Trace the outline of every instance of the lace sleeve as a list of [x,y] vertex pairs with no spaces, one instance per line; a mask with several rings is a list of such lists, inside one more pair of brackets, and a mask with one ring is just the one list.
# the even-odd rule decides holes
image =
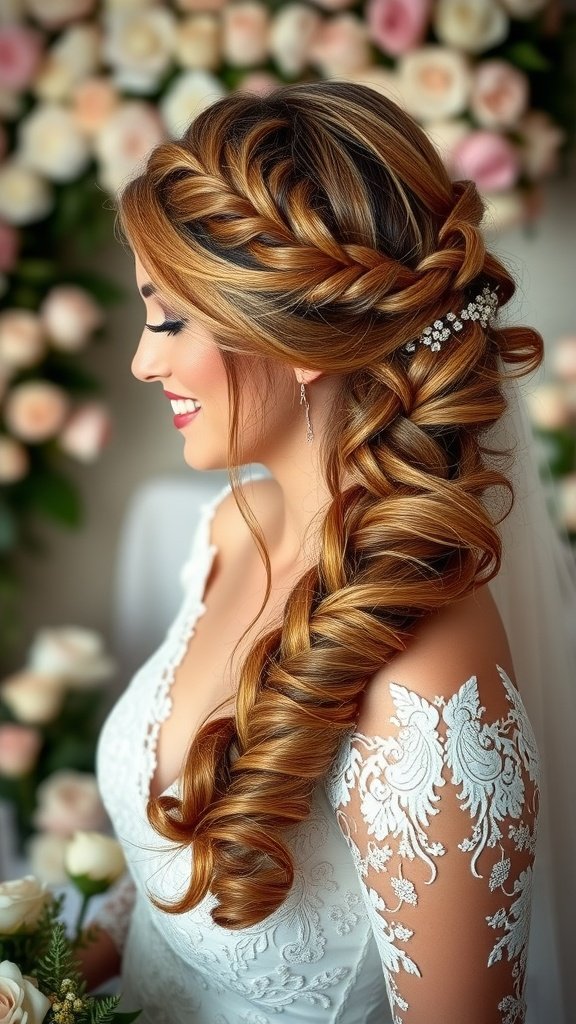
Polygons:
[[106,894],[97,910],[90,919],[89,924],[97,924],[110,935],[119,953],[123,953],[131,917],[136,897],[136,888],[130,874],[127,870]]
[[360,720],[344,746],[330,779],[332,803],[361,880],[364,899],[382,961],[386,988],[394,1024],[523,1024],[525,1017],[524,987],[531,908],[531,889],[538,812],[539,762],[533,731],[519,694],[506,672],[497,665],[498,675],[488,671],[480,680],[474,675],[442,697],[392,682],[384,684],[373,707]]

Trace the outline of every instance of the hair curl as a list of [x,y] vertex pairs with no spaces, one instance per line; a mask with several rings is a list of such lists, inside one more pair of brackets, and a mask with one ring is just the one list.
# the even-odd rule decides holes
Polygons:
[[[188,911],[210,891],[218,898],[211,915],[216,924],[234,929],[259,923],[283,903],[294,879],[294,865],[283,831],[308,817],[314,787],[331,766],[344,732],[355,725],[361,696],[372,675],[407,645],[421,617],[463,596],[499,573],[501,538],[483,500],[489,487],[507,487],[513,505],[512,484],[485,457],[500,454],[482,444],[482,435],[505,411],[503,362],[518,365],[517,377],[535,370],[543,358],[542,337],[531,327],[488,327],[472,322],[437,354],[420,345],[410,356],[401,347],[448,310],[459,311],[485,283],[497,288],[502,306],[514,295],[515,281],[501,262],[487,251],[480,225],[485,207],[472,180],[452,181],[424,131],[394,103],[366,86],[332,80],[281,86],[264,98],[234,92],[198,115],[181,139],[156,146],[142,174],[127,185],[119,200],[119,224],[158,286],[180,312],[194,314],[213,331],[227,371],[231,408],[228,465],[232,489],[266,565],[267,589],[258,619],[270,594],[270,563],[263,536],[244,496],[238,474],[239,371],[249,355],[279,365],[320,369],[339,378],[338,410],[322,440],[321,458],[331,498],[322,526],[319,562],[302,575],[288,596],[282,627],[264,633],[253,644],[238,673],[236,716],[222,716],[200,728],[186,755],[181,800],[167,794],[148,801],[147,816],[159,835],[195,850],[189,888],[176,903],[154,903],[171,914]],[[339,483],[346,473],[354,483],[344,491]],[[240,756],[229,758],[234,742]]]

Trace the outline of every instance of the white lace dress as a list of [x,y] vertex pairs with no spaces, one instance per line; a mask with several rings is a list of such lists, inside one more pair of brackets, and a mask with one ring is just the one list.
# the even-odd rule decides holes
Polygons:
[[[238,931],[215,926],[209,913],[216,901],[211,895],[190,912],[175,916],[155,909],[146,892],[168,899],[182,893],[191,869],[191,852],[178,850],[151,829],[145,811],[160,723],[171,713],[170,682],[204,608],[204,590],[216,548],[210,539],[210,524],[217,505],[230,489],[228,484],[204,506],[181,577],[182,605],[161,646],[136,674],[104,722],[97,751],[97,773],[103,799],[130,868],[95,916],[122,951],[121,1009],[143,1009],[139,1024],[384,1024],[393,1020],[396,1024],[524,1022],[524,990],[538,798],[538,755],[532,730],[518,692],[502,668],[494,664],[492,679],[471,673],[441,695],[427,696],[392,682],[379,711],[347,734],[329,776],[317,787],[309,820],[292,829],[289,837],[296,867],[296,881],[285,903],[261,924]],[[497,680],[503,712],[489,719],[485,712],[484,686]]]

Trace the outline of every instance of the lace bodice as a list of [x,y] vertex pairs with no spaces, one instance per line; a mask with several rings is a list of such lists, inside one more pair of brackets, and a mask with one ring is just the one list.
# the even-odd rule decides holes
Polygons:
[[[524,985],[529,932],[539,786],[537,745],[518,691],[500,665],[479,669],[441,695],[391,682],[379,703],[346,734],[329,775],[315,789],[310,818],[287,833],[296,869],[295,882],[284,904],[260,925],[237,931],[215,925],[209,913],[216,900],[210,893],[194,910],[179,916],[156,910],[147,893],[169,900],[182,892],[192,867],[191,850],[180,851],[151,830],[145,811],[160,724],[171,712],[170,684],[200,615],[205,612],[204,590],[216,548],[210,539],[210,524],[217,506],[230,489],[229,484],[204,506],[181,577],[183,602],[160,647],[136,674],[105,720],[98,744],[97,773],[102,795],[130,869],[95,915],[122,951],[122,1009],[142,1008],[141,1024],[301,1024],[387,1024],[523,1024],[526,1013]],[[497,702],[501,713],[486,714]]]

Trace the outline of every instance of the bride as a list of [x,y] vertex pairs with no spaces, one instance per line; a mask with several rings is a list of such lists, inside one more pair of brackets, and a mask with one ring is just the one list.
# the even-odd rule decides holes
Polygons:
[[[80,955],[93,987],[120,973],[123,1009],[142,1009],[141,1024],[255,1024],[321,1022],[345,1024],[567,1024],[576,991],[568,955],[574,868],[557,877],[576,851],[569,765],[554,755],[574,722],[567,603],[576,592],[543,504],[517,381],[541,365],[544,344],[536,330],[501,322],[516,285],[503,263],[487,251],[480,226],[484,208],[473,181],[451,181],[426,134],[398,106],[365,86],[332,80],[281,87],[265,98],[231,93],[198,115],[181,140],[162,143],[120,197],[119,216],[148,315],[131,369],[171,404],[188,466],[199,471],[228,468],[231,483],[204,505],[181,576],[182,604],[158,651],[141,667],[111,711],[99,737],[97,769],[101,793],[129,865],[125,877],[91,923],[94,937]],[[534,543],[538,577],[529,578],[524,540]],[[254,462],[269,473],[244,472]]]

